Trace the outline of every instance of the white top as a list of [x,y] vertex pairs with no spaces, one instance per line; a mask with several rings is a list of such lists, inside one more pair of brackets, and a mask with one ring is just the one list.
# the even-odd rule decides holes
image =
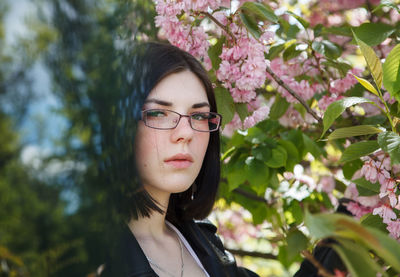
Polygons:
[[196,254],[188,242],[185,238],[175,226],[166,220],[166,224],[173,230],[175,231],[179,238],[183,243],[186,248],[190,254],[204,273],[206,277],[210,277],[206,270],[204,268],[201,262]]

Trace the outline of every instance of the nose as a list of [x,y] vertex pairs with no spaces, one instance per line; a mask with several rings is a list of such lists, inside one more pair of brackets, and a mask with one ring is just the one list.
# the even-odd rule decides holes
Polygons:
[[193,138],[194,132],[190,124],[190,120],[189,116],[181,116],[180,120],[178,124],[175,129],[172,130],[172,132],[171,137],[173,141],[189,141]]

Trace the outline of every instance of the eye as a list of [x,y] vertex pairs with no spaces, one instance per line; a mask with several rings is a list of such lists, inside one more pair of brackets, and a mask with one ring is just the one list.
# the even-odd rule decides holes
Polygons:
[[157,117],[163,117],[167,116],[167,112],[163,110],[149,110],[145,112],[147,113],[146,114],[148,118]]
[[202,113],[196,113],[191,115],[191,118],[194,120],[200,120],[198,121],[204,120],[208,120],[210,117],[208,112],[204,112]]

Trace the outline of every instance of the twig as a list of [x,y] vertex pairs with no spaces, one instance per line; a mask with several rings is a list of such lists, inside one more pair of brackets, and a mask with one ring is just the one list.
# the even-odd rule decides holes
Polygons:
[[234,35],[231,31],[214,17],[214,16],[207,12],[199,12],[199,14],[205,15],[207,17],[222,29],[235,41],[236,41],[236,37]]
[[324,277],[334,277],[336,276],[332,274],[325,269],[315,258],[309,251],[303,250],[301,253],[304,257],[312,263],[318,270],[318,274]]
[[304,100],[303,98],[302,98],[288,86],[272,71],[270,67],[267,66],[266,70],[271,76],[278,84],[279,85],[284,88],[295,98],[304,106],[308,113],[312,115],[321,125],[323,124],[322,120],[307,104]]
[[226,248],[226,250],[235,255],[242,256],[248,256],[260,258],[266,259],[270,259],[277,260],[277,256],[269,253],[264,253],[256,251],[247,251],[239,249],[234,249]]

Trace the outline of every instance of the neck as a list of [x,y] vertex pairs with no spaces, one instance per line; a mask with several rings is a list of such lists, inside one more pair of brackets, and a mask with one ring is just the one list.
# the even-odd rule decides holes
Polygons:
[[133,219],[129,220],[128,225],[130,229],[137,239],[143,239],[162,240],[168,232],[167,227],[165,223],[166,212],[168,207],[169,198],[169,194],[162,197],[156,197],[152,196],[159,204],[164,213],[162,214],[156,211],[152,211],[150,217],[141,217],[137,219]]

